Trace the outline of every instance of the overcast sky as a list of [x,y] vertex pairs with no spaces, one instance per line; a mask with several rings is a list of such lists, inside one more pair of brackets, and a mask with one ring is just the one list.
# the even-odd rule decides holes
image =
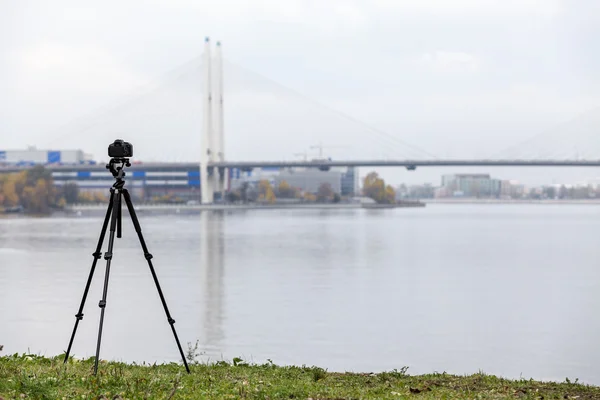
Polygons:
[[[600,106],[600,3],[596,0],[320,0],[238,0],[52,1],[0,0],[0,149],[11,149],[34,145],[44,148],[81,148],[97,158],[105,156],[107,144],[118,135],[134,143],[137,159],[198,160],[201,117],[199,62],[205,36],[222,41],[225,59],[226,117],[226,157],[232,159],[289,159],[322,140],[326,153],[336,158],[398,157],[416,154],[396,144],[399,138],[440,157],[485,157],[587,112],[583,126],[579,119],[565,129],[600,127],[594,108]],[[579,179],[600,175],[592,170],[492,170],[492,174],[529,181]],[[165,91],[157,91],[121,109],[118,117],[109,107],[168,73],[183,77]],[[386,170],[383,175],[395,183],[415,181],[439,182],[438,175],[457,171],[444,169],[412,172]],[[312,102],[341,112],[391,135],[391,140]],[[589,134],[572,149],[584,153],[595,136]],[[80,128],[90,121],[99,121],[94,128]],[[282,85],[257,77],[250,70]],[[308,98],[295,97],[291,89]],[[109,110],[98,118],[101,107]],[[79,118],[79,125],[66,125]]]

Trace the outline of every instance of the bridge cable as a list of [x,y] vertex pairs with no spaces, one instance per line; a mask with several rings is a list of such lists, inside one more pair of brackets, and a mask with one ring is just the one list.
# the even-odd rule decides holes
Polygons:
[[416,146],[406,142],[380,129],[370,125],[347,114],[317,101],[294,89],[288,87],[255,71],[249,69],[239,64],[224,58],[224,61],[240,69],[250,73],[279,87],[298,96],[304,100],[314,104],[336,114],[341,117],[365,128],[396,143],[394,144],[400,144],[431,158],[438,159],[438,157]]
[[[44,146],[49,147],[55,142],[60,141],[90,129],[105,121],[104,120],[98,121],[100,117],[105,116],[110,113],[119,111],[139,100],[150,95],[158,92],[163,89],[168,85],[179,80],[195,70],[199,67],[198,62],[202,60],[202,56],[197,56],[169,70],[157,78],[132,90],[128,95],[123,96],[123,100],[103,106],[83,116],[78,117],[63,125],[55,129],[54,132],[49,134],[51,141],[45,143]],[[86,125],[77,129],[58,136],[58,133],[70,127],[77,127],[77,124]],[[188,68],[194,66],[192,70]]]

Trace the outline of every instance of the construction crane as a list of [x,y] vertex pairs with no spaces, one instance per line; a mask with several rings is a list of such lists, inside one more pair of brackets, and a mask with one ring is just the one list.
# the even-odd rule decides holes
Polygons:
[[321,142],[317,145],[313,145],[308,148],[313,149],[319,149],[319,159],[323,159],[323,148],[346,148],[349,146],[323,146],[322,142]]
[[302,157],[304,161],[307,161],[308,159],[308,155],[307,151],[305,151],[301,153],[294,153],[293,155],[296,157]]

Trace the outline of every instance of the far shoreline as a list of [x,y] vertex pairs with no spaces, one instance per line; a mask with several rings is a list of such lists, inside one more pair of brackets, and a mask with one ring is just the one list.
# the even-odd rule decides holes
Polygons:
[[[552,199],[487,199],[465,198],[443,198],[438,199],[424,199],[405,201],[395,204],[349,203],[313,203],[307,204],[303,203],[249,204],[154,204],[134,203],[135,210],[141,214],[157,214],[180,215],[193,214],[209,211],[238,211],[309,210],[315,211],[338,210],[383,210],[403,208],[427,208],[427,206],[444,205],[537,205],[545,206],[552,205],[600,205],[600,199],[588,199],[582,200],[570,199],[566,200]],[[24,212],[14,213],[4,213],[0,211],[0,217],[29,217],[34,218],[58,216],[73,217],[94,215],[106,212],[107,204],[103,203],[95,204],[79,204],[68,206],[61,210],[57,210],[50,214],[44,215],[35,215]],[[123,212],[128,213],[127,209],[123,206]]]
[[420,201],[426,204],[503,204],[524,204],[547,205],[600,205],[600,199],[567,199],[563,200],[559,199],[489,199],[479,198],[481,199],[473,198],[440,198],[438,199],[420,199]]

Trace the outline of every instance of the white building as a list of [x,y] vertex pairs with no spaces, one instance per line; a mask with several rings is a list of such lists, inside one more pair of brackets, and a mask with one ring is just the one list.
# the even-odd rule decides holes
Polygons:
[[40,150],[30,146],[28,149],[22,150],[0,150],[0,164],[7,165],[31,165],[40,164],[44,165],[53,164],[81,164],[91,162],[91,157],[87,155],[81,150]]

